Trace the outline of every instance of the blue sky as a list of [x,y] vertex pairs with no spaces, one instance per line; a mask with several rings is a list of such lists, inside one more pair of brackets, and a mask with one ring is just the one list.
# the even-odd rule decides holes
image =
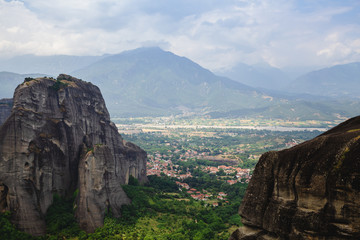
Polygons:
[[9,57],[26,54],[49,55],[57,54],[76,55],[91,55],[114,54],[127,50],[145,46],[158,46],[181,56],[185,56],[213,71],[219,71],[230,68],[241,62],[249,64],[266,63],[276,67],[312,66],[317,67],[360,61],[360,0],[350,0],[241,0],[120,0],[26,0],[20,1],[0,0],[0,57]]

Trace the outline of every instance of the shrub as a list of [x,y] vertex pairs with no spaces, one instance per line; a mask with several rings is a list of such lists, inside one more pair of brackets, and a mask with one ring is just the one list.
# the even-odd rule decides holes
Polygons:
[[67,85],[68,87],[68,83],[64,83],[60,80],[59,79],[57,80],[56,81],[52,87],[55,91],[59,91],[60,89],[64,89]]
[[0,237],[1,239],[14,240],[20,239],[29,240],[36,239],[30,235],[20,231],[16,229],[14,225],[10,222],[10,218],[11,214],[10,212],[6,212],[4,213],[0,213]]
[[47,231],[50,234],[55,235],[60,238],[66,237],[70,237],[80,235],[81,231],[76,221],[74,216],[74,212],[73,203],[77,193],[75,192],[72,198],[68,199],[63,198],[56,194],[54,195],[53,200],[53,204],[49,207],[47,211],[45,221],[46,219]]

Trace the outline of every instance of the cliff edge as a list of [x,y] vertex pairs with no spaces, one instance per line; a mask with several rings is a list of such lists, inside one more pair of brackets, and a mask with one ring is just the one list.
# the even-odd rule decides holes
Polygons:
[[239,211],[244,225],[233,233],[230,239],[254,240],[261,239],[360,239],[360,117],[355,117],[343,123],[312,140],[300,144],[292,148],[276,152],[269,152],[262,155],[256,167]]
[[32,79],[28,78],[16,88],[14,95],[14,106],[11,114],[0,128],[0,211],[10,211],[12,215],[12,221],[20,229],[33,235],[42,235],[46,233],[44,217],[48,208],[52,203],[54,193],[64,197],[72,195],[78,189],[76,215],[81,228],[89,232],[102,225],[106,209],[110,208],[114,217],[119,217],[121,205],[131,202],[120,186],[127,183],[130,175],[134,176],[141,182],[146,182],[146,152],[135,145],[124,141],[111,121],[99,88],[87,82],[62,74],[56,79],[42,78]]

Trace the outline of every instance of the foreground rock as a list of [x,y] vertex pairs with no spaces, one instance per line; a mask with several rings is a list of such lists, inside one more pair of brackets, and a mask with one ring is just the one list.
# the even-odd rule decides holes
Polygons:
[[13,100],[11,99],[0,99],[0,126],[4,123],[6,119],[10,116],[13,103]]
[[347,239],[360,239],[360,117],[356,117],[345,122],[314,139],[289,149],[277,152],[269,152],[263,155],[256,166],[253,176],[244,199],[240,208],[240,215],[245,226],[235,231],[229,239]]
[[14,107],[12,113],[0,129],[0,211],[12,211],[12,220],[20,229],[33,235],[41,235],[46,232],[44,218],[47,208],[51,205],[54,193],[63,196],[70,196],[78,189],[76,216],[82,228],[89,232],[102,225],[105,211],[110,208],[114,216],[119,217],[121,205],[130,202],[120,185],[126,184],[131,174],[142,182],[146,181],[146,153],[135,145],[124,141],[111,121],[99,88],[89,83],[64,75],[60,75],[57,80],[44,78],[38,79],[29,79],[17,87],[14,96]]

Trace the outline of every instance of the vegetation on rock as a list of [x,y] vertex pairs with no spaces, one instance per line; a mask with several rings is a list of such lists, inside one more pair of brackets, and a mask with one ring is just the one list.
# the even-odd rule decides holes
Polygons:
[[58,79],[57,79],[53,86],[51,87],[56,91],[60,91],[58,90],[63,89],[68,86],[68,83],[65,83]]

